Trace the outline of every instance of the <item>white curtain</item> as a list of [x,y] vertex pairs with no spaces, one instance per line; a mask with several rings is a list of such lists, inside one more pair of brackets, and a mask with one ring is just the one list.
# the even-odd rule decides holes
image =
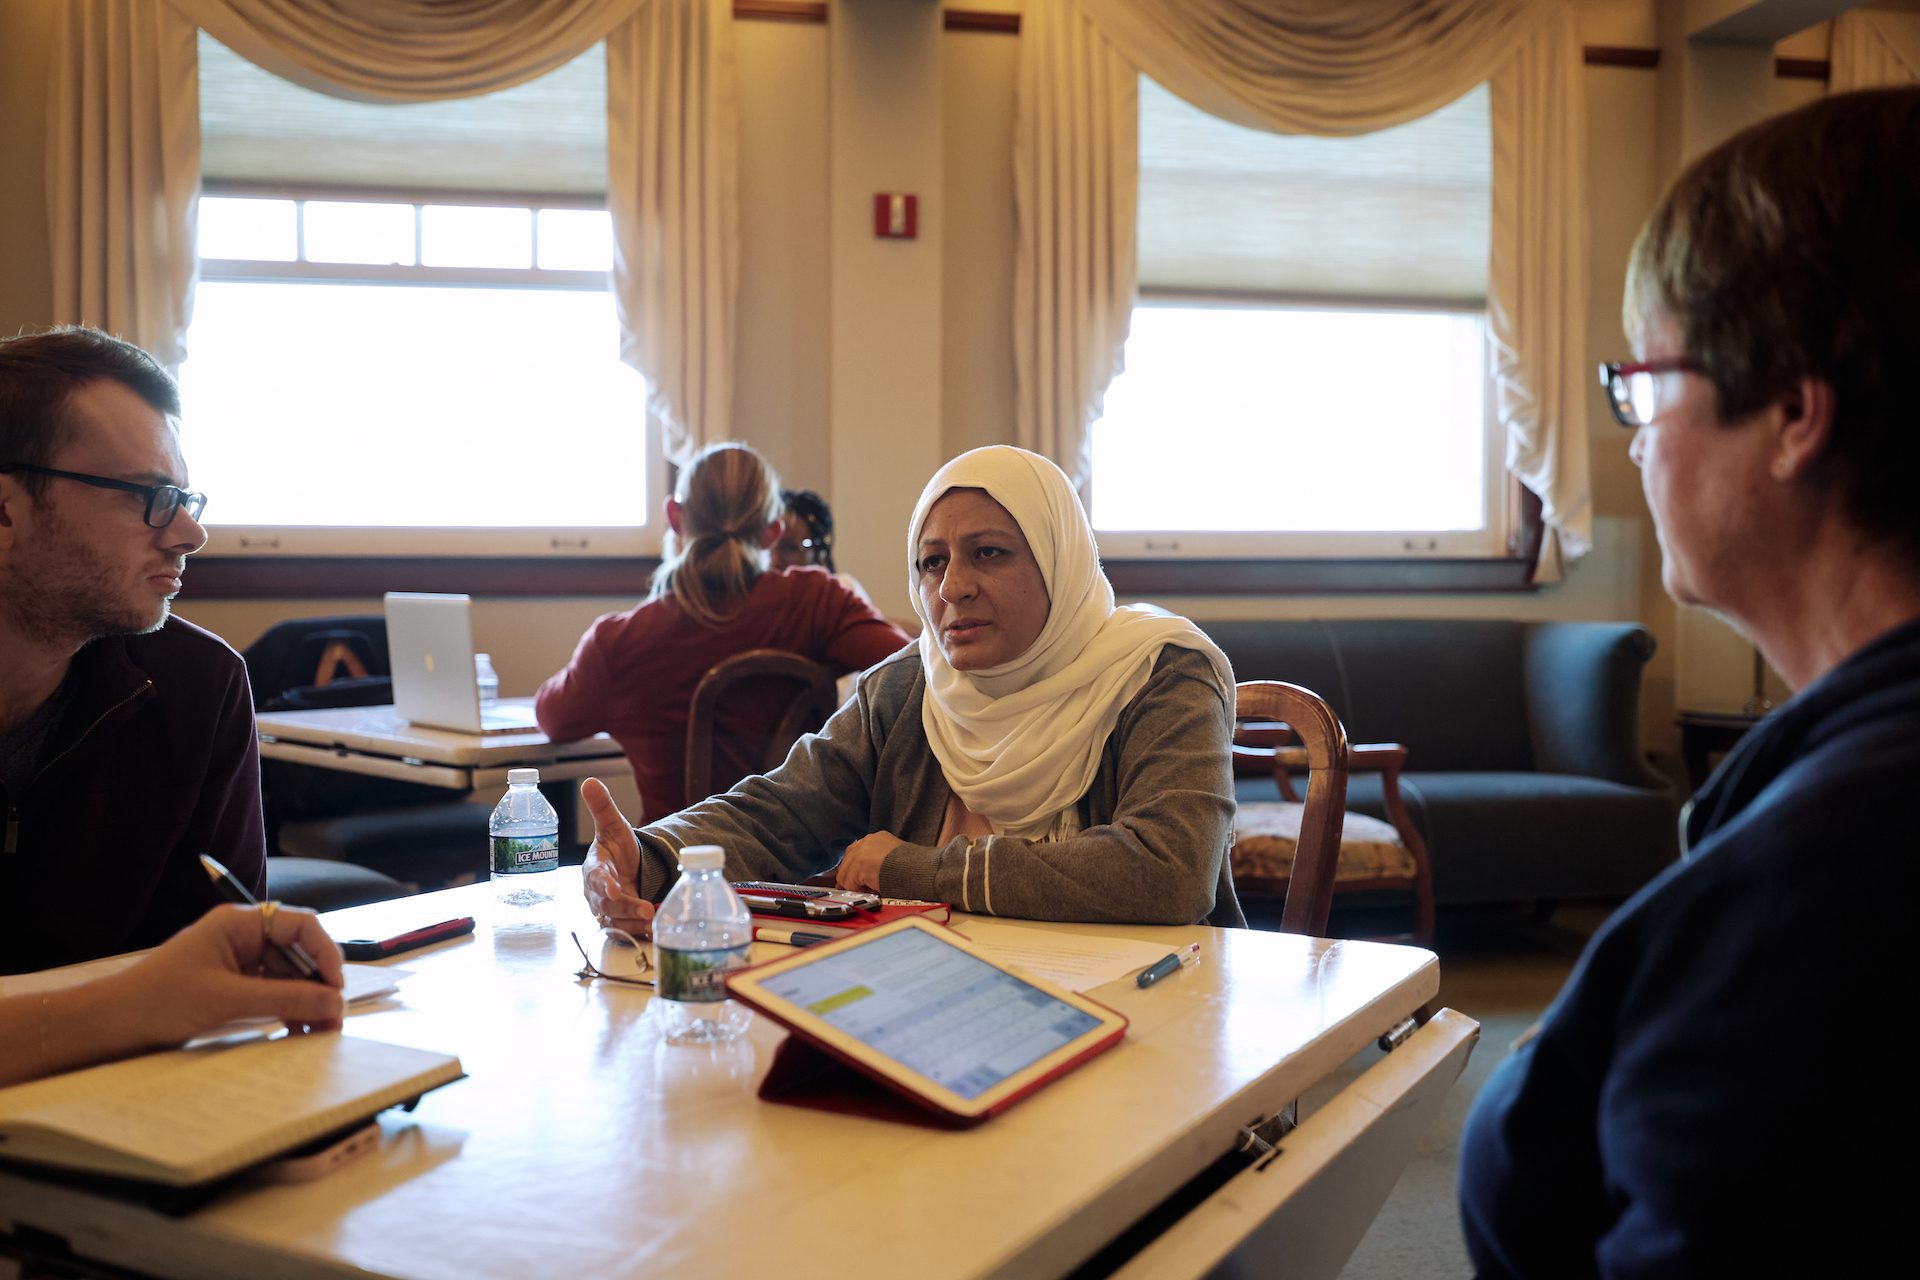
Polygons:
[[1920,84],[1920,14],[1855,10],[1841,14],[1833,21],[1829,89],[1835,93],[1867,88]]
[[1138,185],[1138,74],[1067,0],[1038,0],[1022,16],[1014,141],[1014,187],[1017,217],[1015,296],[1016,439],[1022,446],[1055,460],[1084,491],[1090,473],[1089,425],[1099,417],[1106,388],[1121,369],[1137,276],[1135,226]]
[[[726,399],[711,388],[731,384],[736,149],[731,84],[731,9],[725,0],[61,0],[49,127],[49,211],[58,321],[99,324],[175,365],[183,358],[194,271],[193,199],[199,175],[196,27],[274,73],[318,91],[359,100],[409,102],[487,93],[542,76],[604,39],[609,43],[609,195],[617,246],[613,285],[622,321],[622,356],[648,377],[654,410],[682,450],[729,433]],[[663,225],[639,225],[665,208],[675,212]]]
[[1134,289],[1137,116],[1133,92],[1118,85],[1141,71],[1198,107],[1243,125],[1285,132],[1344,135],[1389,127],[1430,112],[1483,81],[1493,81],[1493,243],[1488,295],[1497,400],[1511,470],[1541,498],[1547,528],[1538,577],[1547,581],[1591,546],[1591,516],[1583,388],[1585,281],[1584,112],[1576,15],[1562,0],[1370,0],[1344,4],[1288,0],[1039,0],[1023,17],[1015,153],[1020,246],[1016,264],[1017,432],[1020,443],[1052,457],[1085,483],[1088,435],[1108,383],[1120,369]]
[[136,0],[62,0],[56,8],[49,100],[47,166],[54,323],[90,323],[137,343],[170,367],[183,360],[195,265],[193,198],[199,182],[199,117],[195,27],[167,6]]
[[622,359],[649,377],[649,409],[662,424],[668,459],[685,464],[703,444],[731,438],[738,249],[737,128],[730,0],[655,0],[651,7],[617,29],[608,40],[609,201],[615,229],[615,289],[622,330]]

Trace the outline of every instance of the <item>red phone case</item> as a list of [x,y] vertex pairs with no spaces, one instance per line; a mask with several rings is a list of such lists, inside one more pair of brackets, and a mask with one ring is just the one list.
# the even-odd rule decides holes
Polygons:
[[471,933],[475,923],[473,917],[462,917],[427,926],[399,935],[379,940],[353,939],[339,944],[346,959],[363,961],[383,959],[408,951]]

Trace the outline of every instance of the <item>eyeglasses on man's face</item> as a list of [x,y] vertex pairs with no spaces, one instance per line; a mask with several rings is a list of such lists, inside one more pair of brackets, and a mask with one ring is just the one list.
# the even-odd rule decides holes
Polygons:
[[170,525],[179,511],[184,509],[190,519],[198,521],[208,499],[204,493],[185,490],[173,485],[142,485],[129,481],[29,464],[11,463],[0,466],[0,473],[22,472],[69,480],[98,488],[128,492],[141,495],[145,503],[143,519],[147,526],[161,530]]
[[1672,357],[1640,362],[1605,362],[1598,367],[1601,385],[1607,390],[1610,408],[1616,420],[1622,426],[1631,429],[1649,425],[1659,408],[1658,379],[1663,375],[1679,372],[1704,373],[1699,366],[1684,357]]

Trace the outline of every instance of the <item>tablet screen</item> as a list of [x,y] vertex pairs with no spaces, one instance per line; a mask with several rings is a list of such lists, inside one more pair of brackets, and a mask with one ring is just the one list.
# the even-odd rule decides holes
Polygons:
[[1102,1024],[1098,1018],[924,931],[909,928],[764,978],[759,985],[874,1051],[896,1061],[966,1099],[972,1099]]

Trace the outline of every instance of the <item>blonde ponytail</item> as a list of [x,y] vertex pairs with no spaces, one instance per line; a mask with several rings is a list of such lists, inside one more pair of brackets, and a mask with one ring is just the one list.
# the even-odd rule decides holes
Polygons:
[[671,594],[690,618],[712,627],[732,616],[758,577],[769,565],[769,553],[762,543],[766,528],[781,518],[780,481],[771,466],[748,445],[722,442],[703,449],[681,472],[675,494],[681,513],[681,531],[667,533],[665,554],[652,579],[649,601]]

